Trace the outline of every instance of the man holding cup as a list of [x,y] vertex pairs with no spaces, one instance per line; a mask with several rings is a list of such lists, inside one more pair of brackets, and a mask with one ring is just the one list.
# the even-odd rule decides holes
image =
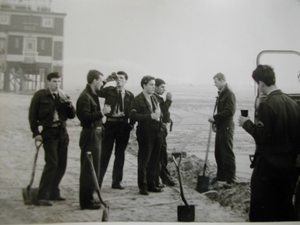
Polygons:
[[216,112],[208,121],[215,124],[216,128],[215,147],[215,157],[217,165],[217,173],[216,177],[212,181],[212,183],[219,182],[226,182],[227,184],[231,184],[236,182],[236,173],[235,156],[233,150],[233,140],[235,125],[233,119],[236,109],[236,99],[234,94],[231,89],[229,89],[226,81],[226,77],[222,73],[218,73],[213,77],[215,85],[218,89],[218,96],[216,102]]
[[130,117],[133,120],[138,122],[137,131],[136,130],[138,145],[138,184],[140,191],[138,192],[142,195],[149,195],[148,191],[153,192],[161,192],[162,188],[157,187],[156,178],[158,171],[160,152],[163,136],[162,138],[161,117],[161,112],[159,103],[154,96],[155,86],[155,78],[151,76],[144,76],[141,81],[141,86],[143,90],[140,94],[135,97],[133,101],[131,106]]
[[131,92],[125,89],[125,85],[128,79],[128,75],[124,71],[120,71],[107,77],[104,81],[104,85],[110,81],[116,81],[116,87],[110,86],[104,87],[103,85],[98,93],[97,91],[98,96],[105,98],[105,106],[111,109],[110,113],[106,114],[105,130],[105,134],[103,142],[103,148],[101,158],[101,167],[99,181],[99,186],[101,187],[110,159],[114,145],[115,143],[115,157],[112,176],[112,183],[111,187],[114,189],[124,189],[124,187],[121,183],[123,178],[123,170],[125,158],[125,152],[128,142],[130,136],[130,132],[134,125],[134,121],[129,119],[130,107],[132,101],[134,96]]
[[260,102],[257,113],[256,123],[252,122],[249,117],[244,116],[240,116],[239,123],[254,139],[256,144],[256,148],[254,158],[251,165],[253,169],[251,180],[251,194],[249,219],[251,222],[282,221],[291,221],[296,220],[296,216],[292,201],[297,179],[296,166],[296,160],[300,147],[300,109],[297,103],[277,88],[275,74],[273,68],[267,65],[258,65],[251,75],[257,83],[260,95],[266,95],[265,99]]

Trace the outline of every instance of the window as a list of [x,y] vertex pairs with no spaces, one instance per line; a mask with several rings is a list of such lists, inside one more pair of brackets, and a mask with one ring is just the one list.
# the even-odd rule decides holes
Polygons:
[[41,77],[41,81],[44,82],[45,72],[45,68],[39,68],[39,73]]
[[43,18],[42,22],[42,26],[44,27],[48,27],[49,28],[53,27],[53,19],[51,18]]
[[1,15],[0,18],[0,24],[7,25],[9,25],[9,16],[7,15]]
[[20,42],[19,38],[16,38],[15,41],[15,48],[17,48],[18,50],[20,43]]
[[43,38],[41,41],[41,47],[40,45],[41,50],[45,50],[45,40]]

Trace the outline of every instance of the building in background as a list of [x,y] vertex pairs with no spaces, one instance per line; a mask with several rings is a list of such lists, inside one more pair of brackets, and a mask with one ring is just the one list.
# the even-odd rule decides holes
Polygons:
[[0,89],[7,91],[24,92],[35,91],[46,86],[46,75],[52,71],[56,71],[62,74],[63,81],[63,61],[64,27],[64,19],[67,14],[60,12],[52,12],[51,7],[51,0],[2,0],[0,7],[0,70],[1,74]]

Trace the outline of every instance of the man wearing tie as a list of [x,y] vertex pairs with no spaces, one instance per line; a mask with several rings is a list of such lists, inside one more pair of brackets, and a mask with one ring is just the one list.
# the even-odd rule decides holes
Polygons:
[[[52,72],[47,75],[48,85],[49,88],[40,90],[35,93],[32,99],[29,111],[29,117],[30,127],[33,134],[33,138],[37,141],[43,142],[43,146],[45,151],[45,165],[40,182],[38,194],[38,200],[37,205],[52,206],[52,203],[48,200],[61,201],[66,200],[60,194],[59,184],[65,172],[67,163],[67,154],[69,141],[69,137],[66,128],[66,120],[71,119],[75,117],[75,110],[68,96],[59,88],[61,83],[61,76],[56,72]],[[39,126],[43,127],[42,133],[38,130]]]
[[101,157],[101,165],[99,181],[99,186],[101,187],[109,162],[112,152],[115,143],[115,157],[113,169],[112,179],[112,183],[111,187],[114,189],[124,189],[124,186],[121,184],[123,176],[123,170],[125,158],[125,152],[128,142],[131,130],[132,130],[134,123],[133,121],[129,121],[130,106],[134,96],[131,92],[125,89],[125,85],[128,79],[128,75],[123,71],[120,71],[113,75],[109,76],[104,81],[104,86],[107,82],[115,80],[116,82],[116,87],[109,86],[105,88],[101,87],[100,91],[97,92],[98,96],[105,98],[105,105],[111,108],[111,112],[105,115],[106,116],[105,131],[105,136],[103,142],[103,147]]
[[160,192],[163,190],[158,187],[155,181],[158,171],[160,152],[162,141],[161,116],[160,108],[159,104],[157,100],[153,95],[155,90],[155,78],[151,76],[144,76],[141,81],[141,86],[143,90],[140,94],[133,99],[131,107],[130,116],[131,119],[138,122],[137,131],[136,130],[138,145],[138,184],[140,191],[138,192],[142,195],[149,195],[148,191],[153,192]]

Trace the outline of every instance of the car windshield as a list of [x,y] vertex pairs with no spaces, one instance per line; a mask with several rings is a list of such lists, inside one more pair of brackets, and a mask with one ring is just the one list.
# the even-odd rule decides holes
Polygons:
[[300,94],[300,82],[298,76],[300,73],[300,55],[294,54],[288,54],[272,53],[270,54],[266,53],[262,55],[261,56],[258,63],[261,64],[265,64],[270,65],[274,69],[276,77],[276,83],[277,87],[281,89],[284,93],[291,94]]

